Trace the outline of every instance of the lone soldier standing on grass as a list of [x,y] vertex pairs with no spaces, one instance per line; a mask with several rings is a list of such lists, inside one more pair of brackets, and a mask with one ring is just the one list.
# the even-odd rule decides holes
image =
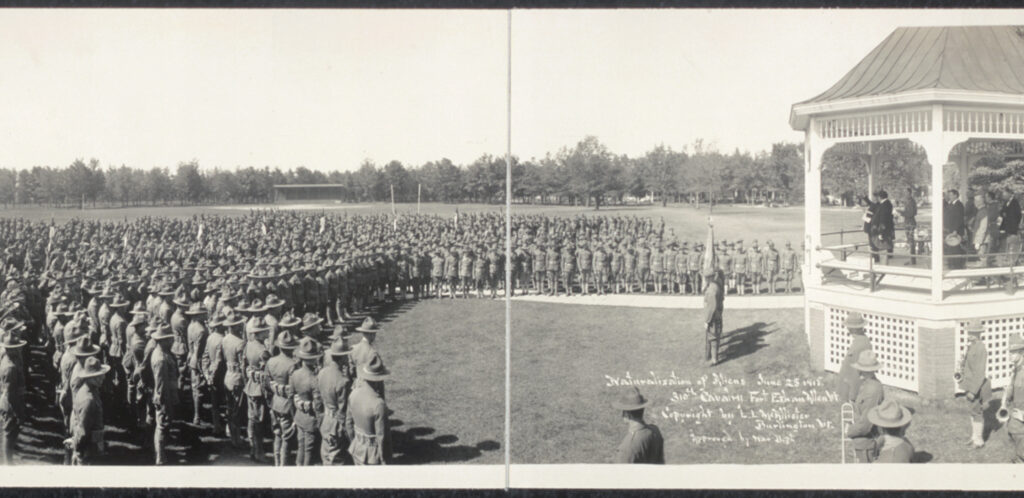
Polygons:
[[964,391],[966,400],[968,401],[972,431],[971,439],[966,443],[980,449],[984,444],[984,413],[992,397],[991,385],[985,374],[987,359],[987,349],[980,335],[985,331],[985,327],[980,320],[972,320],[967,327],[969,342],[962,361],[960,370],[961,376],[958,387]]
[[618,448],[614,463],[665,464],[663,438],[657,426],[645,423],[644,416],[645,408],[651,405],[651,401],[643,397],[636,386],[630,386],[623,392],[621,397],[612,403],[612,407],[621,410],[621,416],[628,426],[628,431]]
[[845,325],[851,335],[851,344],[843,360],[838,374],[836,391],[841,402],[851,402],[855,400],[860,382],[860,376],[853,365],[863,351],[872,349],[871,343],[865,334],[865,322],[860,312],[850,312],[847,317]]
[[719,347],[721,338],[724,298],[724,294],[719,277],[714,269],[707,268],[702,271],[706,286],[704,292],[704,316],[706,343],[705,358],[711,367],[717,365],[719,361]]
[[877,447],[874,438],[874,425],[867,417],[868,412],[882,403],[884,395],[881,383],[877,380],[875,373],[882,368],[874,352],[870,350],[863,350],[853,365],[854,369],[860,372],[861,382],[853,405],[854,409],[854,421],[847,431],[847,435],[851,438],[858,463],[871,463],[875,458]]
[[780,270],[786,286],[786,293],[788,294],[792,292],[792,282],[796,267],[796,254],[793,250],[790,242],[787,241],[780,258]]

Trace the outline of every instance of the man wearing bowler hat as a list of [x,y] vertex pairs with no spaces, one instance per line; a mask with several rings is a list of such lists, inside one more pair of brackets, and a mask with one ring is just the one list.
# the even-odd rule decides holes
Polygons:
[[340,335],[332,343],[326,354],[331,359],[325,362],[317,377],[319,391],[324,407],[324,415],[320,426],[321,442],[321,459],[324,466],[342,462],[337,460],[352,438],[352,429],[351,420],[348,416],[348,399],[353,379],[353,375],[348,363],[351,352],[346,336]]
[[854,403],[854,421],[847,431],[847,436],[851,438],[858,463],[869,463],[874,460],[876,453],[876,443],[873,437],[873,424],[867,417],[868,411],[882,403],[884,396],[881,383],[877,379],[875,375],[882,367],[873,351],[864,349],[852,366],[859,373],[861,380]]
[[624,389],[620,398],[611,404],[615,408],[621,410],[621,416],[628,426],[628,432],[620,444],[616,454],[615,463],[665,464],[663,442],[663,438],[657,426],[644,422],[644,412],[646,407],[650,406],[651,401],[645,398],[634,385]]
[[915,451],[913,446],[905,437],[905,430],[912,418],[910,410],[893,400],[885,400],[879,405],[869,410],[867,416],[869,421],[876,426],[881,434],[877,441],[878,447],[878,456],[874,463],[910,463]]
[[91,356],[86,359],[82,368],[77,375],[82,384],[75,393],[71,418],[71,438],[65,443],[72,448],[72,465],[86,465],[94,463],[96,457],[105,451],[103,409],[100,399],[100,389],[104,377],[111,368],[109,365],[102,364],[97,357]]
[[367,363],[360,368],[359,375],[362,382],[358,384],[349,397],[349,416],[352,420],[354,434],[348,449],[355,465],[377,465],[386,464],[391,459],[390,432],[386,405],[383,395],[383,382],[391,374],[378,355],[374,355]]
[[980,320],[973,320],[968,323],[966,328],[969,336],[967,349],[961,362],[960,375],[958,386],[963,391],[969,407],[972,435],[967,444],[980,449],[984,444],[984,413],[992,397],[991,383],[986,377],[987,349],[980,336],[986,329]]
[[19,366],[22,349],[27,343],[13,332],[4,331],[0,340],[0,348],[2,352],[0,359],[0,439],[0,464],[9,465],[13,464],[13,460],[21,425],[26,419],[24,394],[26,387],[23,369]]
[[854,369],[853,365],[862,352],[871,349],[871,344],[865,333],[866,324],[860,312],[851,311],[847,317],[845,324],[851,335],[851,344],[841,364],[837,379],[836,391],[841,402],[851,402],[856,399],[860,378],[858,371]]
[[297,368],[293,370],[289,378],[288,384],[294,400],[294,420],[297,431],[297,441],[296,466],[311,466],[317,448],[318,422],[323,416],[323,406],[318,389],[317,377],[314,371],[323,355],[320,344],[316,341],[309,337],[304,337],[295,353],[300,362]]

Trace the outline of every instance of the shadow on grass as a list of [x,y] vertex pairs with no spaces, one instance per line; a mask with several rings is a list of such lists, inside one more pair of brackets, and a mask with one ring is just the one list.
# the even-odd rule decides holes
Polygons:
[[742,328],[733,330],[727,334],[724,334],[720,346],[719,359],[720,363],[736,359],[753,353],[767,346],[764,342],[764,337],[770,333],[768,329],[768,324],[764,322],[757,322]]
[[[392,430],[391,434],[395,453],[394,464],[415,464],[465,462],[480,457],[484,452],[497,451],[501,447],[499,442],[491,440],[480,441],[474,445],[455,444],[459,442],[458,436],[449,434],[434,436],[435,429],[430,427],[411,427],[405,430]],[[402,426],[402,420],[393,420],[389,423],[392,428]]]

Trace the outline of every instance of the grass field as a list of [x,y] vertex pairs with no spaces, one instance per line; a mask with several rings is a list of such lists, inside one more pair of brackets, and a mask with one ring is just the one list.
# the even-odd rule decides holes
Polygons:
[[[504,460],[502,445],[504,430],[504,349],[504,303],[500,301],[430,300],[392,305],[375,311],[383,326],[375,346],[393,374],[385,385],[393,438],[394,464],[501,464]],[[29,381],[28,396],[30,419],[23,428],[18,461],[25,464],[59,464],[62,456],[60,415],[53,404],[40,375],[34,374]],[[168,453],[169,462],[178,465],[252,465],[245,449],[234,449],[223,435],[213,435],[209,424],[208,407],[204,409],[204,424],[199,429],[179,421],[173,428]],[[99,463],[125,465],[152,464],[152,450],[144,448],[145,438],[125,431],[112,411],[105,412],[108,453]],[[183,392],[183,403],[190,403],[188,394]],[[271,444],[266,441],[268,462]]]
[[[791,398],[809,389],[825,398],[834,385],[834,375],[810,371],[807,344],[803,333],[802,310],[726,310],[721,364],[712,368],[703,363],[703,332],[699,311],[663,310],[526,303],[514,303],[512,314],[512,429],[511,450],[513,463],[609,463],[627,429],[618,411],[609,405],[625,388],[610,385],[607,376],[641,378],[677,378],[697,381],[706,374],[709,386],[718,381],[746,383],[706,388],[718,398],[687,398],[686,386],[644,385],[639,390],[654,402],[647,412],[647,421],[659,426],[664,436],[667,463],[840,463],[839,403],[825,400],[811,404],[752,402],[746,391],[785,391]],[[924,404],[914,395],[894,390],[886,392],[915,410],[916,417],[907,434],[917,450],[916,461],[955,462],[1008,462],[1013,452],[1003,429],[993,432],[985,449],[973,450],[963,445],[970,433],[966,407],[960,399]],[[757,427],[758,409],[766,409],[768,422],[796,406],[814,428]],[[757,385],[760,378],[774,381],[788,379],[802,384],[798,388]],[[989,413],[989,427],[994,427],[994,403]],[[728,397],[739,394],[746,399],[740,403]],[[721,412],[734,414],[727,420]],[[754,435],[769,440],[755,441]]]

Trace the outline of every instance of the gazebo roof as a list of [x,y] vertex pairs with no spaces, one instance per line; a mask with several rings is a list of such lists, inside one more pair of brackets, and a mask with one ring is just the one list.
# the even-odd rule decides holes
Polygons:
[[1024,28],[1013,26],[952,26],[948,27],[900,27],[891,34],[838,82],[822,94],[801,103],[817,103],[871,96],[890,95],[915,90],[934,89],[959,90],[1024,95]]

